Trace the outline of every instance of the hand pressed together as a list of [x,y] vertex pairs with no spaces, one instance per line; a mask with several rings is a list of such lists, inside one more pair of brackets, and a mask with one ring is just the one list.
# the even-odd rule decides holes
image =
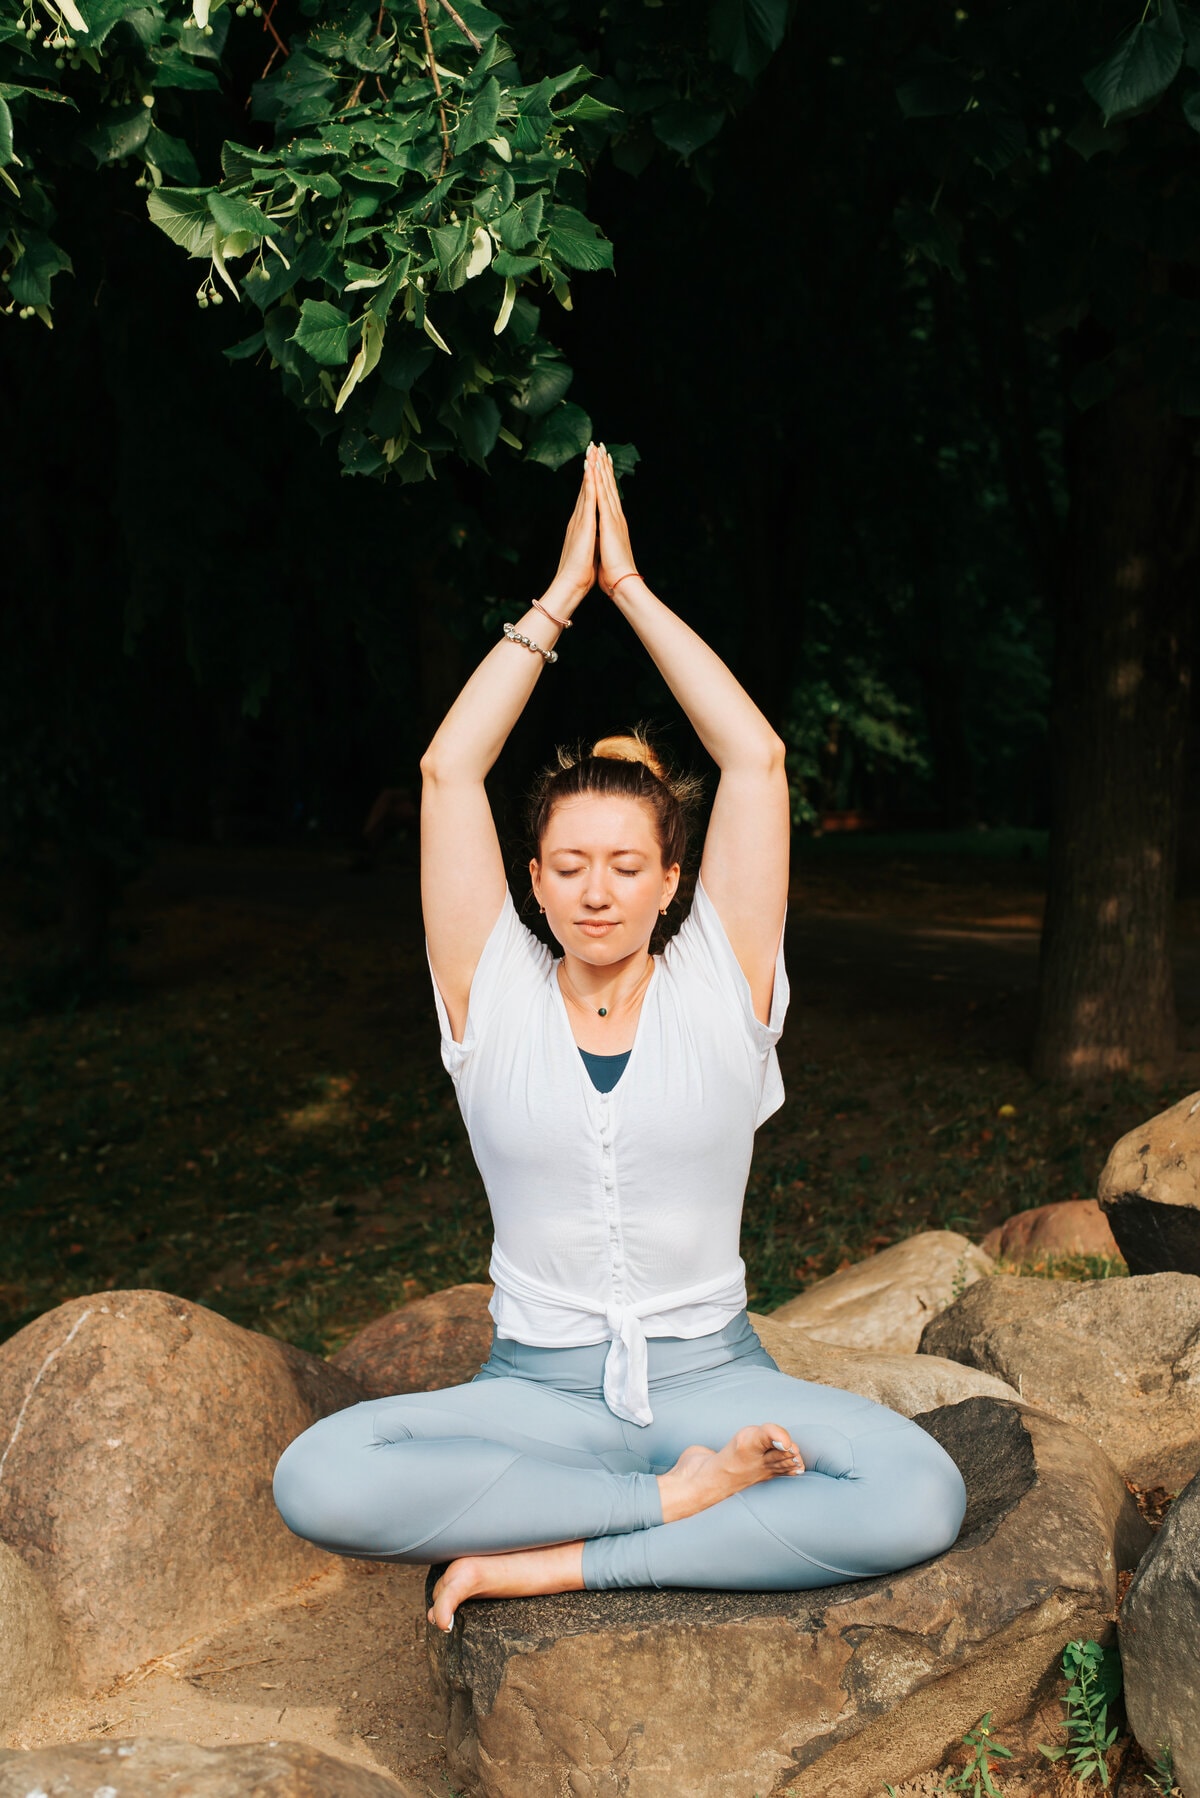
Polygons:
[[622,575],[635,571],[628,526],[621,503],[611,456],[602,445],[588,444],[578,497],[566,530],[559,566],[550,590],[574,606],[597,584],[611,597],[613,583]]

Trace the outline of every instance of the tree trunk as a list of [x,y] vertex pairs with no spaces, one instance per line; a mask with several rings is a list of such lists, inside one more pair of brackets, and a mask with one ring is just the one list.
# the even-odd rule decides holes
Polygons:
[[1200,507],[1200,462],[1193,451],[1193,421],[1171,417],[1145,387],[1134,387],[1077,417],[1070,446],[1071,514],[1068,521],[1052,699],[1053,808],[1046,921],[1042,941],[1038,1024],[1032,1060],[1036,1075],[1082,1083],[1123,1071],[1151,1075],[1168,1065],[1175,1047],[1173,928],[1181,778],[1187,727]]

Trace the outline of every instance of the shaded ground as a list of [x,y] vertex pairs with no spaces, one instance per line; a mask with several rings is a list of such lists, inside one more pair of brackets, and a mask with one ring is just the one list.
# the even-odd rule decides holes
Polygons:
[[[202,1302],[241,1322],[327,1353],[369,1318],[418,1293],[486,1273],[487,1213],[437,1046],[412,868],[399,857],[363,874],[340,849],[225,849],[162,844],[117,921],[124,990],[74,1011],[18,1017],[0,1029],[0,1336],[67,1296],[111,1286],[155,1286]],[[1128,1128],[1200,1083],[1200,917],[1182,907],[1179,982],[1184,1048],[1175,1077],[1154,1091],[1126,1081],[1085,1096],[1035,1084],[1022,1065],[1032,1016],[1040,890],[1036,862],[854,851],[800,856],[787,936],[794,1003],[781,1051],[789,1102],[760,1132],[744,1225],[753,1307],[764,1310],[846,1261],[924,1226],[954,1226],[976,1235],[1015,1209],[1090,1192],[1110,1144]],[[4,946],[11,1009],[50,935],[18,924],[11,892]]]

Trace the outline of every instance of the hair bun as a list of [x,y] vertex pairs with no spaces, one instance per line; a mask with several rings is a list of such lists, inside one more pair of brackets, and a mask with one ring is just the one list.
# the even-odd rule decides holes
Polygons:
[[642,735],[627,734],[606,736],[592,745],[591,756],[598,758],[641,763],[660,781],[667,786],[671,785],[664,764]]

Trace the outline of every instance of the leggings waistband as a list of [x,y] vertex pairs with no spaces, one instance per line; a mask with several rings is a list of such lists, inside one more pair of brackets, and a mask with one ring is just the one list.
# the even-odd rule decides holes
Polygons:
[[[603,1390],[605,1363],[610,1345],[608,1341],[574,1347],[540,1347],[497,1337],[494,1330],[490,1355],[477,1378],[518,1377],[553,1386],[562,1391],[600,1396]],[[705,1371],[752,1356],[773,1367],[744,1309],[720,1330],[696,1338],[652,1337],[647,1341],[649,1385]]]

